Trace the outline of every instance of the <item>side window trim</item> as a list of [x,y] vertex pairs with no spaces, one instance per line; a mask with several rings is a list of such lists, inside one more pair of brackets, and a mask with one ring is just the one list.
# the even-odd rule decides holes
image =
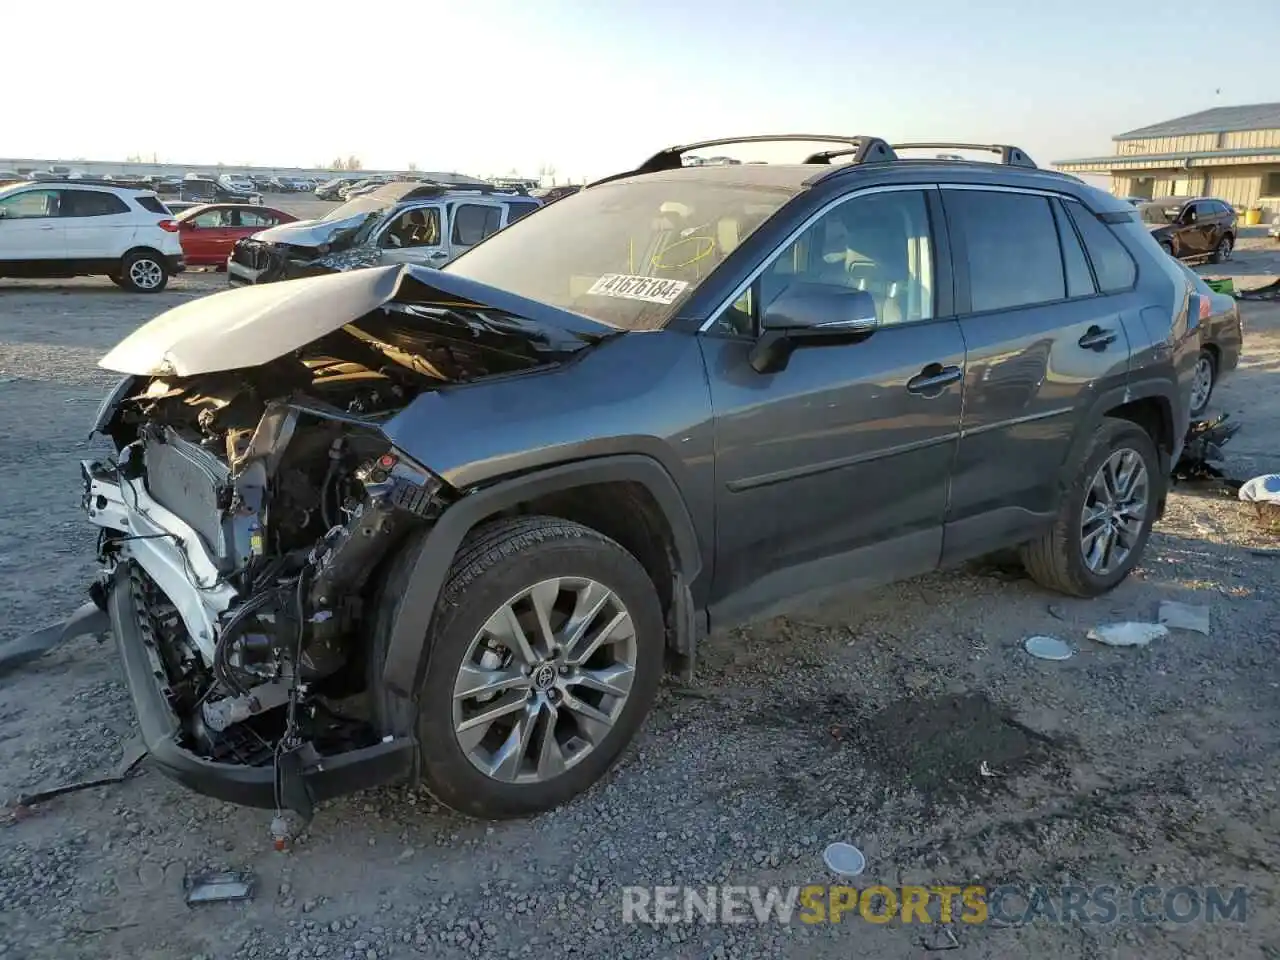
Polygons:
[[[751,289],[756,288],[757,283],[768,267],[822,218],[842,205],[860,197],[893,192],[916,192],[924,195],[928,215],[932,249],[934,254],[934,317],[916,323],[927,323],[950,318],[955,311],[943,312],[942,292],[946,291],[950,300],[952,270],[949,257],[944,263],[939,235],[945,231],[940,230],[932,199],[940,187],[934,181],[867,187],[842,194],[828,201],[814,211],[768,252],[743,280],[710,311],[708,317],[698,328],[698,333],[716,333],[723,336],[733,336],[726,333],[718,333],[713,330],[719,318]],[[758,296],[753,296],[753,302],[758,303]]]

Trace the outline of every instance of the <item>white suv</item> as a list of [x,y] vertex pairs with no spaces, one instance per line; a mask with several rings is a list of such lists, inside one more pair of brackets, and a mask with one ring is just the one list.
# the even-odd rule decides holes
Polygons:
[[83,275],[105,275],[122,288],[152,294],[164,289],[170,276],[182,271],[185,267],[177,225],[172,214],[154,193],[79,180],[71,182],[33,181],[0,186],[0,277],[67,277]]

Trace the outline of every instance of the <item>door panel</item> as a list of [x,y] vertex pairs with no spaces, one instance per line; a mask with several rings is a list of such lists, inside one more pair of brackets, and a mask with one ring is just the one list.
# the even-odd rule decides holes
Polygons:
[[[1012,543],[1039,528],[1056,507],[1060,472],[1079,425],[1098,394],[1126,380],[1130,353],[1123,314],[1130,305],[1127,296],[1098,296],[1093,274],[1072,276],[1070,300],[1063,263],[1089,271],[1079,239],[1056,201],[1030,194],[943,190],[943,196],[955,252],[956,270],[968,292],[969,308],[958,320],[967,351],[965,399],[958,453],[952,479],[944,558],[945,564]],[[1009,263],[1017,263],[1017,276],[1004,273]],[[1070,245],[1064,258],[1062,243]]]
[[[924,190],[913,189],[852,197],[823,216],[770,260],[763,272],[713,329],[737,336],[704,336],[703,347],[716,423],[717,544],[712,603],[713,622],[720,625],[772,614],[815,600],[829,591],[885,582],[930,570],[938,564],[949,476],[957,445],[965,352],[958,324],[952,319],[934,319],[937,267]],[[880,327],[867,337],[798,347],[782,371],[760,374],[748,363],[756,332],[769,318],[767,305],[795,282],[831,284],[868,291],[875,301]],[[949,371],[931,390],[919,381],[943,368]]]
[[2,204],[4,215],[0,220],[0,258],[7,260],[60,260],[66,257],[66,238],[65,223],[58,218],[58,191],[50,189],[27,190],[5,198]]

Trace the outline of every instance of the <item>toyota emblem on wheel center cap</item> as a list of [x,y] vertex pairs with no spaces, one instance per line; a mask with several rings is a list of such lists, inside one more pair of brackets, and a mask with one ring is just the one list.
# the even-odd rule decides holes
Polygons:
[[551,665],[547,664],[543,664],[536,669],[532,676],[533,686],[540,691],[545,691],[552,687],[556,676],[556,669]]

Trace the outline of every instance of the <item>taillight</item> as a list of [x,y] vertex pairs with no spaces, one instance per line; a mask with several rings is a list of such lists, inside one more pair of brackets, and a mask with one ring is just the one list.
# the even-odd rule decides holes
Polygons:
[[169,219],[159,221],[157,225],[163,230],[170,232],[178,232],[179,228],[177,221]]
[[1199,316],[1202,321],[1209,319],[1211,312],[1211,306],[1209,298],[1203,296],[1199,298]]

